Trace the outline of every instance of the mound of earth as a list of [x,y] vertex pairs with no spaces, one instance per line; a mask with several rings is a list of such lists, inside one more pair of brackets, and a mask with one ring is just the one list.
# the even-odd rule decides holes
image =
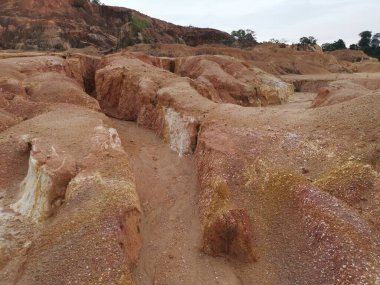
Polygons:
[[337,81],[331,82],[325,87],[320,88],[316,97],[312,103],[311,107],[315,108],[316,107],[320,107],[335,104],[363,96],[373,92],[366,88],[356,83],[345,80],[340,80],[342,81]]
[[81,84],[68,75],[68,65],[64,58],[58,56],[38,55],[0,60],[1,133],[0,202],[0,275],[2,284],[57,284],[66,283],[108,284],[116,282],[123,284],[132,283],[131,270],[136,263],[141,245],[139,230],[141,210],[127,156],[122,146],[118,134],[107,117],[102,114],[97,101],[85,93]]
[[358,72],[365,73],[379,73],[380,71],[380,62],[364,62],[362,63],[358,63],[354,66],[356,67]]
[[342,74],[324,74],[302,75],[285,75],[281,76],[281,79],[294,85],[295,91],[302,92],[317,92],[322,87],[327,87],[331,83],[335,81],[345,81],[353,83],[361,86],[367,89],[372,90],[376,90],[380,89],[380,73],[346,73]]
[[27,119],[44,112],[50,109],[58,103],[69,103],[82,106],[96,110],[100,110],[98,102],[86,94],[80,84],[66,74],[66,62],[62,57],[45,55],[40,56],[13,58],[15,57],[0,60],[0,106],[3,110],[23,119]]
[[370,57],[362,51],[361,50],[357,50],[346,49],[342,50],[337,50],[329,52],[327,53],[336,57],[337,59],[349,62],[354,62],[373,61],[378,61],[374,58],[372,58]]
[[131,9],[92,4],[87,0],[45,0],[41,1],[27,0],[8,0],[0,2],[0,49],[40,50],[65,50],[71,48],[82,48],[90,46],[103,50],[111,50],[116,48],[143,42],[148,43],[172,43],[183,42],[190,45],[195,45],[207,43],[222,43],[234,41],[230,35],[219,30],[184,27],[175,25],[149,17]]

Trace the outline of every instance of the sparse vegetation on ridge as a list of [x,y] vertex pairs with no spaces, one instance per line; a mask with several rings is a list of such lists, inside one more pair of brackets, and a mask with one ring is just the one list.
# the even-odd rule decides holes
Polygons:
[[322,44],[322,50],[325,51],[332,51],[336,50],[345,49],[347,48],[345,43],[342,39],[338,39],[340,40],[333,42],[335,43],[326,43]]
[[232,31],[231,34],[238,43],[242,46],[250,46],[257,43],[256,37],[256,33],[252,30],[248,29],[244,30],[242,29],[240,29],[236,31]]
[[140,18],[136,16],[132,16],[130,22],[131,28],[132,26],[133,31],[138,32],[140,32],[146,28],[150,23],[146,20]]
[[299,43],[299,44],[304,45],[316,45],[317,43],[317,39],[315,37],[311,36],[307,37],[301,37]]

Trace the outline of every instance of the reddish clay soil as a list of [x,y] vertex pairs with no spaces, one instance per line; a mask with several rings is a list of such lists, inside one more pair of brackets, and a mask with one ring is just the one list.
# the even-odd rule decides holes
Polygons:
[[[378,285],[380,278],[380,150],[379,146],[380,118],[379,74],[329,73],[344,67],[334,58],[320,54],[262,47],[257,50],[240,51],[235,57],[230,57],[235,49],[225,48],[229,55],[202,55],[188,55],[177,58],[157,57],[127,51],[102,57],[79,54],[25,54],[19,57],[5,53],[0,61],[0,219],[0,284],[171,284],[249,284]],[[305,73],[278,78],[255,67],[255,61],[243,57],[255,54],[274,54],[275,74],[283,72],[288,64]],[[292,87],[309,92],[292,92]],[[188,48],[190,54],[198,49]],[[314,70],[320,74],[307,74]]]
[[143,246],[140,254],[140,258],[134,273],[135,284],[241,284],[234,269],[225,258],[214,258],[204,254],[201,250],[202,240],[202,234],[198,208],[198,197],[199,185],[192,155],[181,158],[151,131],[138,127],[135,123],[116,120],[112,120],[118,131],[130,160],[136,179],[136,185],[143,211],[141,230]]

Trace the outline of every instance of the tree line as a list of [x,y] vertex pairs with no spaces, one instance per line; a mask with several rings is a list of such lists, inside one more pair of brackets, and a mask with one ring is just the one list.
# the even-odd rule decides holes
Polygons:
[[[376,33],[374,34],[370,31],[364,31],[359,34],[360,38],[357,44],[351,44],[348,49],[355,50],[361,50],[369,56],[374,57],[380,60],[380,33]],[[347,49],[345,42],[341,39],[340,39],[332,43],[326,43],[322,44],[323,51],[331,51],[338,50]]]
[[[359,34],[360,38],[357,44],[351,44],[348,49],[355,50],[361,50],[369,56],[374,57],[380,60],[380,33],[376,33],[374,34],[370,31],[364,31]],[[257,44],[256,35],[253,30],[245,30],[241,29],[234,32],[233,30],[231,34],[236,41],[242,46],[249,46]],[[323,51],[330,51],[347,49],[346,43],[342,39],[338,39],[338,40],[332,43],[325,43],[321,46]],[[312,36],[305,36],[300,38],[298,45],[317,45],[317,39]],[[269,42],[286,45],[284,41],[277,40],[272,38]]]

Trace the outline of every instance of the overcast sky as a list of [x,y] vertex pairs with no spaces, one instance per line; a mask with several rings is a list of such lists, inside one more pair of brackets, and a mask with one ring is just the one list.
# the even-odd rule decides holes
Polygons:
[[358,34],[365,30],[380,32],[380,0],[194,0],[190,1],[172,0],[101,0],[108,5],[132,8],[153,17],[184,26],[210,27],[228,32],[242,28],[255,30],[259,41],[269,40],[270,38],[285,39],[289,42],[297,42],[301,36],[313,36],[317,38],[319,43],[332,42],[341,38],[348,44],[355,43],[359,40]]

